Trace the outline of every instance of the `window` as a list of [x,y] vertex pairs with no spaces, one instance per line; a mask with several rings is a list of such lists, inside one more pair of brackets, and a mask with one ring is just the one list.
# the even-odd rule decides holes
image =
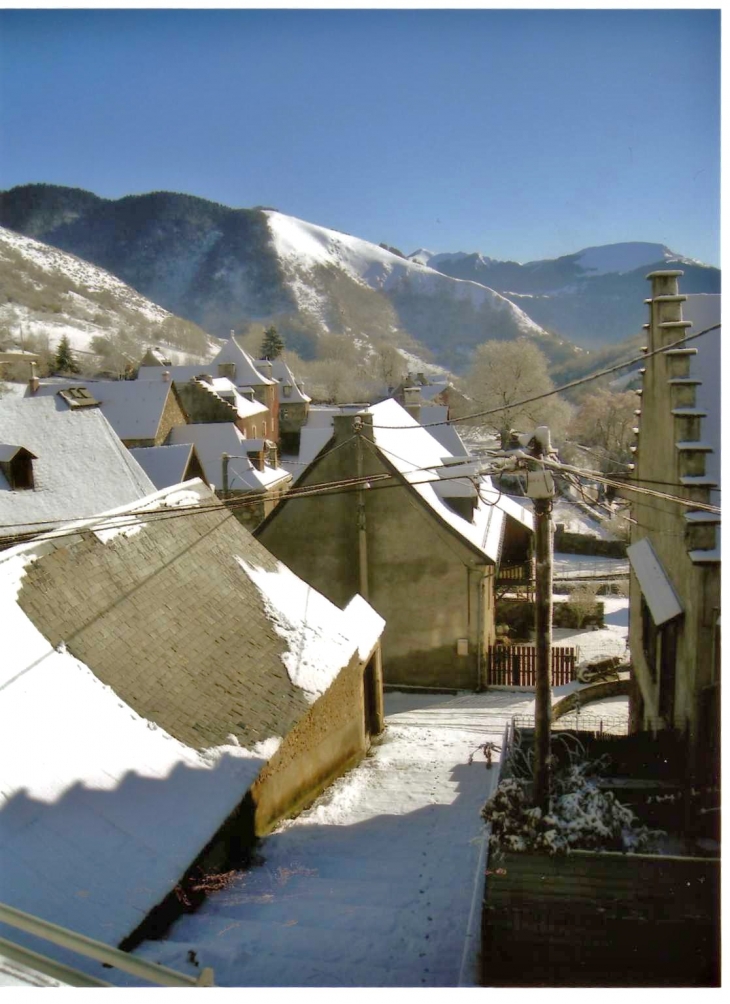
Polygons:
[[657,676],[657,650],[658,630],[645,599],[642,594],[641,600],[642,644],[644,655],[651,675],[652,681],[656,682]]
[[677,647],[677,620],[669,622],[663,626],[660,632],[660,668],[659,691],[659,714],[668,725],[673,723],[675,698],[676,663]]
[[284,384],[286,385],[283,385],[283,396],[286,397],[290,397],[292,393],[292,386],[288,384]]
[[263,429],[262,434],[263,438],[266,438],[267,432],[267,424],[265,420],[263,423]]
[[25,448],[10,445],[0,444],[0,472],[5,476],[10,488],[14,491],[34,489],[33,461],[38,458]]

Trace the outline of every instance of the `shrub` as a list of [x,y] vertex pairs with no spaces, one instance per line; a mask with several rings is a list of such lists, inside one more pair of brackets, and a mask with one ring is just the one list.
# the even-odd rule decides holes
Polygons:
[[495,851],[541,851],[552,855],[569,853],[573,849],[604,851],[637,852],[650,849],[660,833],[638,824],[637,818],[631,809],[617,801],[613,793],[601,790],[595,774],[605,766],[605,760],[592,761],[572,759],[566,766],[552,771],[548,810],[544,815],[539,807],[533,806],[529,793],[529,782],[514,776],[501,781],[495,792],[482,809],[482,818],[491,825],[490,848]]

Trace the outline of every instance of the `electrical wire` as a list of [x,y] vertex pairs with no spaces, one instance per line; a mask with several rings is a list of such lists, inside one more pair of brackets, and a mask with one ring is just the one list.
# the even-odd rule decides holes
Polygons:
[[659,354],[672,350],[686,343],[721,327],[721,324],[716,324],[694,334],[686,335],[674,342],[595,373],[575,380],[546,392],[506,405],[439,422],[426,423],[413,426],[390,426],[378,425],[374,428],[403,430],[417,428],[429,428],[444,425],[451,425],[491,415],[511,409],[515,409],[563,392],[613,373]]
[[715,505],[688,499],[625,482],[615,481],[597,472],[583,470],[548,459],[544,457],[540,462],[553,469],[584,476],[598,482],[606,485],[676,503],[691,509],[700,509],[715,514],[721,514],[721,508]]

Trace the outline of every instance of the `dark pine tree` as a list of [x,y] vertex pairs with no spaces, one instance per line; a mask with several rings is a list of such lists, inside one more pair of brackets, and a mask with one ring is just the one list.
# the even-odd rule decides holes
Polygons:
[[54,369],[55,373],[60,375],[69,373],[74,374],[80,373],[80,368],[73,356],[68,337],[64,335],[59,343],[54,362]]
[[280,356],[284,347],[284,341],[274,325],[265,329],[261,347],[261,358],[271,360],[275,359]]

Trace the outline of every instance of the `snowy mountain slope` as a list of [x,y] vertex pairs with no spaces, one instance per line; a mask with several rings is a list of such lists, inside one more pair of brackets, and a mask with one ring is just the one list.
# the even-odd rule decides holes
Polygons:
[[152,301],[222,337],[232,329],[242,332],[253,322],[276,323],[288,346],[308,360],[318,355],[319,338],[330,333],[346,335],[365,353],[369,345],[386,342],[453,369],[465,367],[475,346],[490,338],[511,339],[522,336],[538,339],[551,358],[561,360],[575,352],[575,347],[543,332],[540,326],[506,298],[468,277],[466,282],[405,259],[382,247],[268,209],[232,209],[195,197],[166,192],[108,200],[56,186],[29,185],[0,193],[0,221],[105,268]]
[[589,247],[570,255],[521,263],[490,258],[478,253],[470,254],[456,253],[430,254],[428,265],[454,277],[478,282],[499,292],[529,315],[531,319],[546,329],[559,332],[579,345],[594,349],[605,343],[616,343],[637,334],[646,319],[643,301],[647,294],[645,276],[650,271],[663,268],[678,268],[683,271],[682,290],[688,293],[717,293],[720,289],[720,273],[718,269],[678,254],[662,244],[646,242],[623,242],[614,244]]
[[68,338],[73,350],[80,353],[92,353],[94,339],[102,339],[126,353],[141,356],[149,344],[153,343],[181,356],[194,357],[195,361],[206,361],[218,350],[219,342],[189,322],[183,321],[141,295],[110,273],[72,255],[4,228],[0,228],[0,333],[5,341],[34,343],[53,352],[64,335]]
[[460,280],[451,283],[439,272],[418,263],[404,259],[379,246],[353,236],[331,230],[273,211],[265,211],[278,257],[289,278],[301,309],[311,309],[313,284],[305,279],[319,268],[334,268],[373,290],[387,293],[401,289],[407,284],[414,291],[427,297],[434,297],[444,292],[457,299],[469,301],[477,310],[485,305],[508,316],[520,334],[539,337],[545,332],[525,314],[497,293],[475,282]]

